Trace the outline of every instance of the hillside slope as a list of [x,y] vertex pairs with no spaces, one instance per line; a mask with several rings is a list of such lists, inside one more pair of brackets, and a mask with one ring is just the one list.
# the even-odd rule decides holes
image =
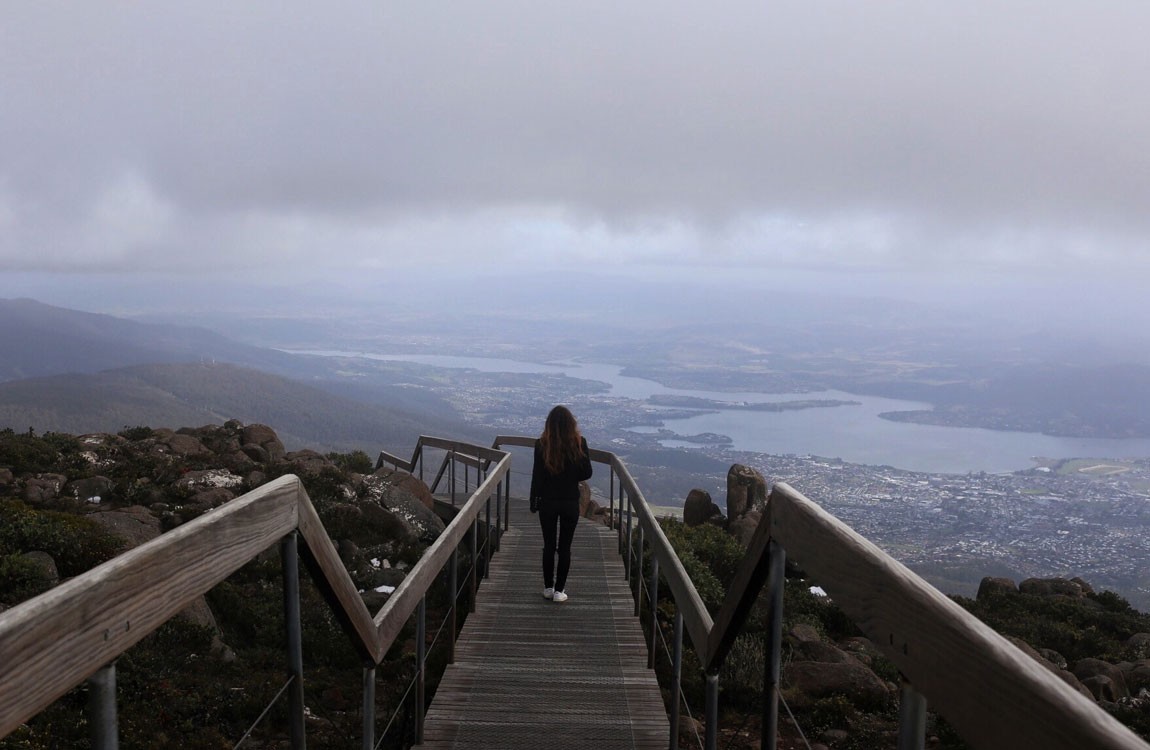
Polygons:
[[381,448],[406,454],[420,433],[480,439],[458,421],[426,414],[419,406],[423,394],[413,393],[412,403],[419,413],[373,404],[362,403],[282,377],[228,364],[191,363],[142,365],[89,374],[70,374],[0,383],[0,428],[77,433],[114,432],[136,425],[169,426],[221,423],[229,419],[275,425],[288,449],[307,446],[324,450],[366,450],[370,453]]
[[205,329],[181,326],[144,324],[108,315],[89,313],[52,306],[29,299],[0,299],[0,381],[70,373],[92,373],[117,367],[166,362],[222,361],[281,372],[299,364],[296,358],[278,351],[239,343]]

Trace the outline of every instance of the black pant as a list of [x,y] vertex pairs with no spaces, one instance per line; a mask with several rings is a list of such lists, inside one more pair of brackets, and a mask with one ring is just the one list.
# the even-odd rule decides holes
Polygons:
[[[579,517],[577,508],[574,512],[540,508],[538,513],[543,534],[543,550],[542,565],[545,587],[563,591],[570,567],[571,559],[571,545]],[[556,550],[558,554],[558,570],[555,572],[555,562]],[[558,550],[556,543],[558,535]]]

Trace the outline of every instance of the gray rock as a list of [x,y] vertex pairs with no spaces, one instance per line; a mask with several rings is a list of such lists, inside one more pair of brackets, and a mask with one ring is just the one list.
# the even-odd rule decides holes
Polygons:
[[195,505],[202,506],[209,508],[215,508],[220,506],[233,499],[236,495],[230,490],[222,488],[213,488],[198,492],[190,498],[190,503]]
[[226,469],[210,469],[204,470],[190,471],[174,483],[175,488],[184,492],[194,493],[198,491],[213,489],[237,489],[242,487],[244,480]]
[[1081,585],[1074,581],[1061,578],[1049,578],[1045,579],[1029,578],[1019,584],[1019,593],[1041,596],[1064,596],[1074,598],[1084,598],[1086,593]]
[[403,470],[387,467],[383,467],[376,471],[369,477],[364,477],[364,481],[374,481],[373,487],[379,487],[381,482],[407,492],[416,498],[429,509],[434,510],[435,505],[433,496],[425,483],[417,477]]
[[751,510],[729,522],[728,529],[728,533],[741,544],[744,548],[748,547],[758,527],[762,517],[761,511],[755,510]]
[[57,499],[67,482],[67,477],[61,474],[44,473],[25,480],[23,498],[30,506],[43,505]]
[[331,461],[318,452],[308,449],[304,449],[285,454],[284,459],[292,465],[294,471],[301,476],[315,476],[320,474],[324,469],[333,465]]
[[158,442],[166,447],[171,454],[182,456],[198,456],[210,454],[211,452],[199,439],[193,436],[184,434],[174,433],[158,441]]
[[114,486],[113,481],[106,477],[98,476],[68,482],[62,493],[69,495],[82,502],[97,502],[109,497]]
[[1126,640],[1124,645],[1129,653],[1127,655],[1138,659],[1150,658],[1150,633],[1136,633]]
[[690,491],[684,503],[683,520],[687,526],[697,526],[706,522],[714,516],[721,516],[722,512],[712,500],[708,492],[697,488]]
[[259,424],[253,424],[243,428],[241,442],[243,446],[254,444],[260,446],[266,451],[269,461],[278,461],[284,458],[286,452],[284,446],[273,429],[265,425]]
[[980,601],[985,599],[990,596],[1001,595],[1011,595],[1019,593],[1019,589],[1013,580],[1003,577],[984,577],[980,583],[976,597]]
[[788,636],[796,642],[820,642],[822,638],[819,632],[814,626],[805,623],[801,623],[793,626],[788,632]]
[[[433,512],[432,507],[424,501],[431,496],[423,483],[405,472],[378,472],[363,479],[363,486],[365,497],[378,503],[378,507],[385,509],[401,522],[413,538],[426,542],[433,541],[445,528],[443,521]],[[371,512],[371,502],[365,502],[362,507],[365,514]]]
[[838,694],[844,695],[854,704],[861,707],[874,708],[886,705],[890,696],[886,686],[871,670],[857,660],[849,657],[848,661],[835,663],[804,661],[795,661],[787,665],[783,672],[784,681],[787,686],[795,689],[808,700],[812,701]]
[[755,469],[741,464],[735,464],[730,467],[727,476],[727,515],[728,521],[733,521],[752,510],[762,511],[766,507],[767,489],[767,483],[763,476]]
[[0,487],[6,487],[12,485],[14,482],[14,476],[11,470],[7,468],[0,468]]
[[[1127,688],[1122,670],[1115,665],[1098,659],[1088,658],[1076,662],[1071,671],[1091,692],[1097,700],[1114,700],[1130,696]],[[1109,684],[1091,679],[1104,676]]]
[[1150,659],[1141,659],[1131,663],[1122,669],[1123,677],[1128,689],[1131,694],[1137,694],[1143,690],[1150,689]]
[[33,564],[40,572],[44,580],[48,582],[53,586],[59,583],[60,578],[57,566],[55,560],[49,553],[42,551],[30,551],[20,555],[21,558]]
[[154,516],[149,509],[142,506],[132,506],[125,508],[94,513],[88,516],[111,532],[124,539],[132,547],[148,542],[160,535],[161,531],[161,525],[159,519]]

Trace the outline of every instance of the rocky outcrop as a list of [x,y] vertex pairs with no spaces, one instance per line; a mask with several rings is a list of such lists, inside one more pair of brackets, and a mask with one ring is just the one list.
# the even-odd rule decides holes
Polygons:
[[274,462],[283,459],[286,454],[285,448],[273,429],[265,425],[259,424],[252,424],[242,428],[241,439],[241,450],[247,455],[257,462]]
[[1073,667],[1072,672],[1091,693],[1096,700],[1116,701],[1130,695],[1122,670],[1117,666],[1101,660],[1092,658],[1079,660]]
[[1019,588],[1012,579],[1001,577],[984,577],[980,583],[976,597],[980,601],[992,596],[1009,595],[1019,594]]
[[24,481],[23,500],[31,506],[41,506],[50,504],[58,498],[69,478],[61,474],[49,473],[41,473]]
[[727,520],[732,523],[749,512],[754,511],[761,511],[765,509],[767,500],[767,483],[763,476],[755,469],[741,464],[733,464],[728,471],[727,478]]
[[1039,596],[1063,596],[1078,599],[1084,598],[1089,593],[1078,581],[1061,578],[1029,578],[1022,581],[1018,587],[1020,593]]
[[692,489],[689,493],[684,504],[683,521],[688,526],[697,526],[707,522],[714,518],[722,518],[722,511],[712,500],[710,494],[701,489]]

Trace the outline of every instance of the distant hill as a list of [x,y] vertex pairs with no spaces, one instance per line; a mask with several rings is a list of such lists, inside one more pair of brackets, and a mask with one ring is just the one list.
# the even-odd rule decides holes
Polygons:
[[[420,433],[477,439],[461,421],[426,414],[417,406],[418,413],[349,399],[286,378],[228,364],[195,363],[155,364],[120,368],[92,374],[69,374],[0,383],[0,428],[76,433],[113,432],[137,425],[174,427],[218,423],[234,418],[246,423],[263,423],[272,426],[289,449],[305,447],[343,451],[362,449],[371,453],[383,448],[404,454],[412,449]],[[412,401],[419,405],[423,394],[416,392]]]
[[223,361],[255,368],[282,372],[298,366],[298,360],[285,353],[239,343],[205,329],[172,325],[144,324],[108,315],[83,312],[52,306],[29,299],[0,299],[0,381],[72,373],[91,373],[132,365],[176,362]]

